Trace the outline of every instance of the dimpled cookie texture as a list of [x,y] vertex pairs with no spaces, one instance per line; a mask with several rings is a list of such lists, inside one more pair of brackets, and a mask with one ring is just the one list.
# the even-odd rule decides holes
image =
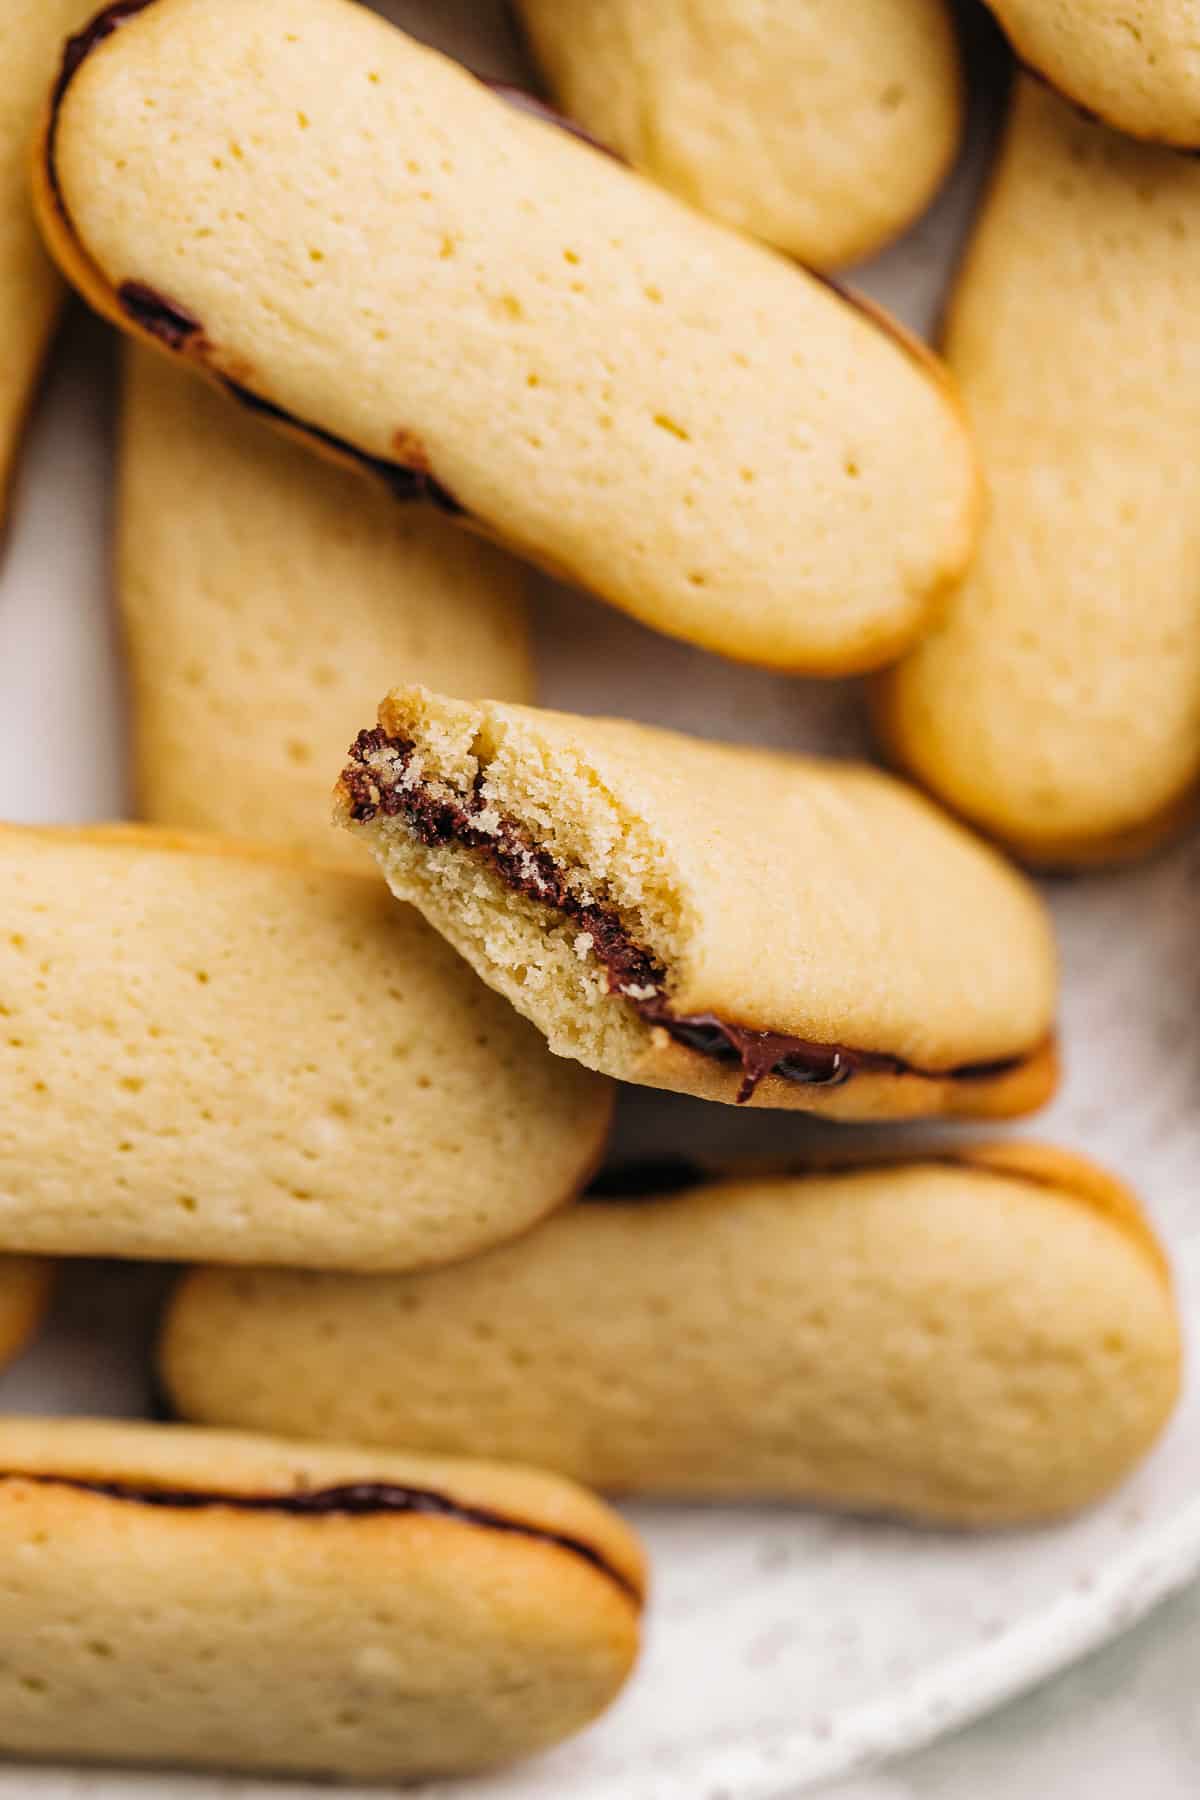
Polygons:
[[772,253],[708,220],[642,177],[345,0],[155,0],[90,49],[52,108],[38,191],[47,238],[88,299],[118,322],[256,396],[273,417],[304,427],[328,453],[366,458],[395,491],[423,495],[662,631],[740,659],[785,669],[837,672],[882,665],[918,636],[967,560],[975,537],[978,475],[956,401],[936,360],[895,326]]
[[60,1419],[0,1420],[0,1751],[25,1757],[237,1769],[390,1783],[487,1768],[545,1748],[585,1726],[616,1696],[636,1656],[644,1564],[636,1538],[608,1508],[568,1482],[539,1472],[472,1462],[297,1444],[171,1426]]
[[425,1274],[361,1279],[280,1271],[199,1270],[183,1280],[167,1318],[161,1368],[175,1403],[187,1417],[243,1426],[528,1459],[614,1491],[717,1497],[788,1496],[963,1524],[990,1524],[1062,1514],[1099,1496],[1133,1466],[1160,1432],[1179,1392],[1179,1329],[1161,1252],[1129,1195],[1095,1167],[1065,1154],[1009,1144],[995,1154],[819,1174],[722,1177],[679,1194],[590,1201],[477,1260]]
[[954,27],[944,0],[668,0],[592,0],[584,7],[564,6],[560,0],[519,0],[519,12],[541,69],[561,109],[637,166],[698,207],[812,265],[826,269],[868,255],[910,223],[930,201],[956,150],[962,125],[963,91]]
[[1139,145],[1083,118],[1039,83],[1021,83],[1001,164],[952,306],[947,351],[965,392],[990,487],[990,509],[979,558],[937,629],[876,688],[881,735],[900,761],[944,801],[1033,860],[1070,865],[1133,854],[1162,836],[1187,809],[1200,767],[1200,342],[1194,327],[1200,296],[1200,164],[1170,151]]
[[1052,0],[988,0],[1020,58],[1072,101],[1130,135],[1186,148],[1200,147],[1200,30],[1193,0]]
[[132,676],[138,813],[152,822],[272,839],[337,862],[362,863],[361,854],[331,824],[329,774],[378,694],[380,668],[402,668],[455,692],[523,699],[533,691],[523,574],[516,562],[429,511],[400,507],[357,474],[335,468],[161,358],[135,348],[127,366],[120,468],[118,583]]
[[41,1323],[49,1301],[53,1283],[53,1264],[36,1259],[19,1257],[2,1257],[0,1261],[0,1367],[19,1353]]
[[0,0],[0,343],[0,524],[3,515],[15,452],[35,382],[63,297],[63,285],[42,245],[35,226],[29,195],[29,147],[63,39],[95,7],[86,0]]
[[[1054,951],[1048,920],[1035,891],[999,858],[904,785],[870,768],[715,744],[622,721],[585,718],[511,705],[458,702],[418,688],[396,691],[381,705],[379,730],[361,734],[338,789],[338,813],[371,847],[397,897],[412,900],[486,980],[545,1033],[552,1050],[631,1081],[712,1097],[861,1117],[1026,1110],[1046,1098],[1053,1080]],[[764,1033],[801,1040],[788,1078],[754,1062]],[[719,1021],[739,1029],[713,1039]]]
[[406,1267],[472,1252],[528,1225],[572,1194],[597,1160],[611,1108],[606,1084],[548,1056],[538,1035],[484,987],[411,909],[396,907],[374,876],[330,871],[288,854],[132,827],[83,832],[0,830],[0,1002],[5,1030],[0,1038],[0,1240],[11,1250],[160,1258],[192,1257],[354,1268]]

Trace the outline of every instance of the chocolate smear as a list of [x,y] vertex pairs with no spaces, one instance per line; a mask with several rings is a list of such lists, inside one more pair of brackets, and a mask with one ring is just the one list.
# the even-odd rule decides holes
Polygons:
[[179,351],[191,340],[203,334],[201,322],[181,304],[167,298],[145,283],[127,280],[117,288],[117,299],[126,315],[142,329],[161,340],[172,350]]
[[251,1494],[162,1486],[144,1486],[133,1482],[75,1477],[67,1474],[0,1470],[0,1481],[25,1481],[36,1485],[64,1487],[120,1502],[183,1511],[223,1508],[258,1513],[275,1513],[306,1517],[374,1517],[393,1513],[442,1517],[496,1531],[546,1542],[580,1557],[617,1584],[636,1601],[641,1598],[633,1582],[583,1539],[506,1517],[485,1508],[466,1505],[436,1491],[388,1482],[364,1481],[318,1489],[298,1489],[284,1493]]
[[[664,1029],[673,1040],[702,1055],[721,1062],[739,1062],[743,1074],[736,1103],[747,1104],[767,1074],[799,1085],[834,1088],[865,1072],[972,1081],[997,1079],[1022,1065],[1022,1055],[960,1066],[944,1071],[926,1071],[892,1054],[808,1041],[788,1034],[751,1029],[711,1014],[677,1014],[666,999],[667,972],[650,950],[631,936],[614,908],[577,893],[566,871],[547,850],[534,844],[514,819],[496,815],[482,796],[482,774],[470,795],[452,796],[408,775],[415,744],[377,728],[361,732],[350,749],[350,762],[340,778],[356,822],[401,815],[426,847],[455,844],[476,852],[510,888],[576,922],[607,972],[608,991],[632,1004],[647,1024]],[[477,822],[485,810],[490,814],[487,829]],[[390,766],[386,775],[379,765],[385,755]]]
[[221,377],[222,384],[228,393],[243,406],[270,421],[300,430],[305,436],[322,444],[341,457],[353,460],[384,483],[396,499],[406,503],[427,502],[449,516],[463,516],[466,510],[450,491],[425,468],[369,455],[350,443],[321,428],[299,419],[282,408],[228,377]]

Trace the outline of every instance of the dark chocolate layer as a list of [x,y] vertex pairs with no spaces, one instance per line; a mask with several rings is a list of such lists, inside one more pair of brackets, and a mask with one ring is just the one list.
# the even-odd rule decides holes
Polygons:
[[339,455],[355,461],[386,484],[395,498],[405,502],[423,501],[452,516],[462,516],[466,511],[452,493],[425,468],[371,456],[350,443],[321,428],[298,420],[283,409],[228,378],[222,377],[223,385],[232,397],[248,409],[273,422],[300,429],[307,438],[319,442]]
[[[767,1074],[805,1086],[838,1087],[864,1072],[971,1081],[995,1079],[1019,1067],[1026,1058],[1019,1056],[958,1066],[945,1071],[927,1071],[891,1054],[805,1040],[789,1034],[751,1029],[709,1014],[678,1015],[666,999],[666,972],[649,949],[630,936],[614,908],[578,897],[566,871],[544,848],[536,845],[512,818],[486,830],[475,821],[487,809],[479,780],[472,795],[453,797],[403,779],[416,744],[376,729],[359,733],[341,778],[354,820],[403,816],[419,840],[429,847],[454,843],[478,853],[511,889],[576,921],[607,973],[609,992],[629,1002],[648,1024],[662,1027],[675,1041],[713,1060],[741,1063],[742,1079],[736,1101],[746,1104]],[[394,760],[395,776],[389,781],[371,761],[386,750]]]
[[52,1473],[17,1471],[0,1471],[0,1481],[25,1481],[38,1485],[64,1487],[124,1503],[186,1511],[226,1508],[241,1512],[276,1513],[305,1517],[341,1516],[372,1517],[387,1514],[414,1514],[441,1517],[494,1531],[543,1541],[576,1555],[616,1583],[636,1601],[641,1597],[633,1583],[584,1540],[506,1517],[486,1509],[463,1504],[435,1491],[387,1482],[364,1481],[320,1489],[264,1494],[247,1494],[185,1488],[146,1486],[118,1480],[102,1480]]
[[117,291],[117,300],[125,314],[145,331],[158,338],[172,350],[177,351],[203,337],[203,329],[199,320],[179,303],[168,298],[144,283],[130,281],[121,284]]

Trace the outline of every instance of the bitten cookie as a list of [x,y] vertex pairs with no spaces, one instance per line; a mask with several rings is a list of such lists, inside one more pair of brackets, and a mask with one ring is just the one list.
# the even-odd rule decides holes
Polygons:
[[1200,461],[1200,375],[1194,326],[1200,294],[1200,163],[1138,144],[1082,119],[1039,83],[1019,85],[1002,160],[954,300],[947,342],[979,439],[990,489],[990,509],[979,558],[934,633],[877,686],[880,735],[899,760],[943,800],[1032,860],[1079,864],[1136,853],[1164,835],[1187,811],[1200,769]]
[[1020,58],[1073,102],[1130,135],[1186,148],[1200,147],[1200,44],[1194,0],[1122,0],[1119,6],[1105,0],[987,0]]
[[371,1280],[280,1272],[200,1270],[184,1278],[168,1315],[160,1360],[170,1395],[187,1416],[324,1437],[353,1432],[365,1441],[526,1458],[613,1490],[700,1496],[787,1496],[970,1525],[1049,1517],[1089,1503],[1130,1470],[1160,1432],[1179,1391],[1180,1336],[1163,1255],[1132,1195],[1092,1164],[1058,1151],[1008,1144],[925,1161],[805,1174],[717,1175],[667,1167],[667,1184],[684,1191],[655,1194],[655,1171],[634,1171],[625,1195],[578,1205],[517,1242],[450,1270]]
[[658,629],[733,657],[786,669],[837,672],[882,665],[920,635],[972,548],[978,495],[973,455],[945,374],[929,353],[884,317],[692,210],[572,133],[345,0],[147,0],[131,11],[127,0],[76,41],[50,105],[38,181],[43,230],[64,267],[95,307],[145,340],[203,370],[260,412],[338,458],[367,466],[401,499],[423,499],[503,540]]
[[630,1530],[602,1503],[553,1475],[481,1463],[302,1445],[169,1426],[58,1419],[0,1421],[0,1666],[0,1749],[9,1755],[253,1770],[393,1782],[485,1769],[544,1748],[585,1726],[615,1697],[635,1660],[644,1574],[642,1553]]
[[963,88],[953,23],[943,0],[815,0],[799,6],[778,0],[592,0],[584,7],[563,6],[562,0],[518,0],[531,46],[558,103],[595,135],[699,208],[817,267],[828,268],[868,255],[907,226],[928,204],[954,156],[962,126]]
[[488,983],[538,1026],[555,1052],[627,1080],[704,1096],[863,1118],[954,1112],[1001,1115],[1041,1104],[1053,1086],[1054,953],[1048,921],[1036,893],[998,857],[902,784],[870,768],[720,745],[630,723],[446,699],[418,688],[394,692],[380,707],[379,728],[361,733],[338,787],[338,813],[371,847],[396,896],[413,901]]
[[29,195],[29,152],[40,108],[65,35],[92,10],[87,0],[0,0],[0,344],[0,517],[2,521],[16,449],[31,395],[63,297],[63,285],[44,249],[35,226]]
[[532,681],[523,575],[517,563],[431,513],[398,507],[355,474],[332,468],[166,361],[137,349],[127,370],[121,456],[118,581],[132,674],[138,801],[142,816],[155,822],[274,839],[332,860],[361,857],[330,824],[329,775],[379,691],[379,670],[400,667],[455,692],[528,699]]
[[0,1246],[56,1254],[227,1260],[369,1269],[412,1266],[468,1254],[528,1226],[586,1181],[599,1154],[611,1107],[608,1085],[549,1055],[537,1034],[485,988],[411,909],[395,907],[373,873],[334,872],[281,852],[127,826],[87,831],[0,829],[0,999],[5,1027],[0,1042]]
[[32,1258],[0,1257],[0,1367],[14,1358],[31,1338],[44,1316],[53,1285],[53,1264]]

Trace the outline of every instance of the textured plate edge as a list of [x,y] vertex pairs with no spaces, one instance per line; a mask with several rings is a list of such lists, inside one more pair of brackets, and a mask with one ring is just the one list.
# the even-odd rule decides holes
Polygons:
[[[785,1800],[820,1783],[860,1772],[928,1745],[1027,1692],[1117,1638],[1200,1574],[1200,1504],[1197,1500],[1141,1540],[1084,1589],[1069,1589],[1045,1610],[1026,1619],[961,1659],[937,1665],[896,1699],[874,1701],[830,1716],[827,1732],[783,1730],[768,1740],[772,1774],[753,1775],[731,1791],[730,1800]],[[719,1766],[706,1768],[705,1781],[722,1781]],[[675,1800],[669,1790],[651,1800]]]

